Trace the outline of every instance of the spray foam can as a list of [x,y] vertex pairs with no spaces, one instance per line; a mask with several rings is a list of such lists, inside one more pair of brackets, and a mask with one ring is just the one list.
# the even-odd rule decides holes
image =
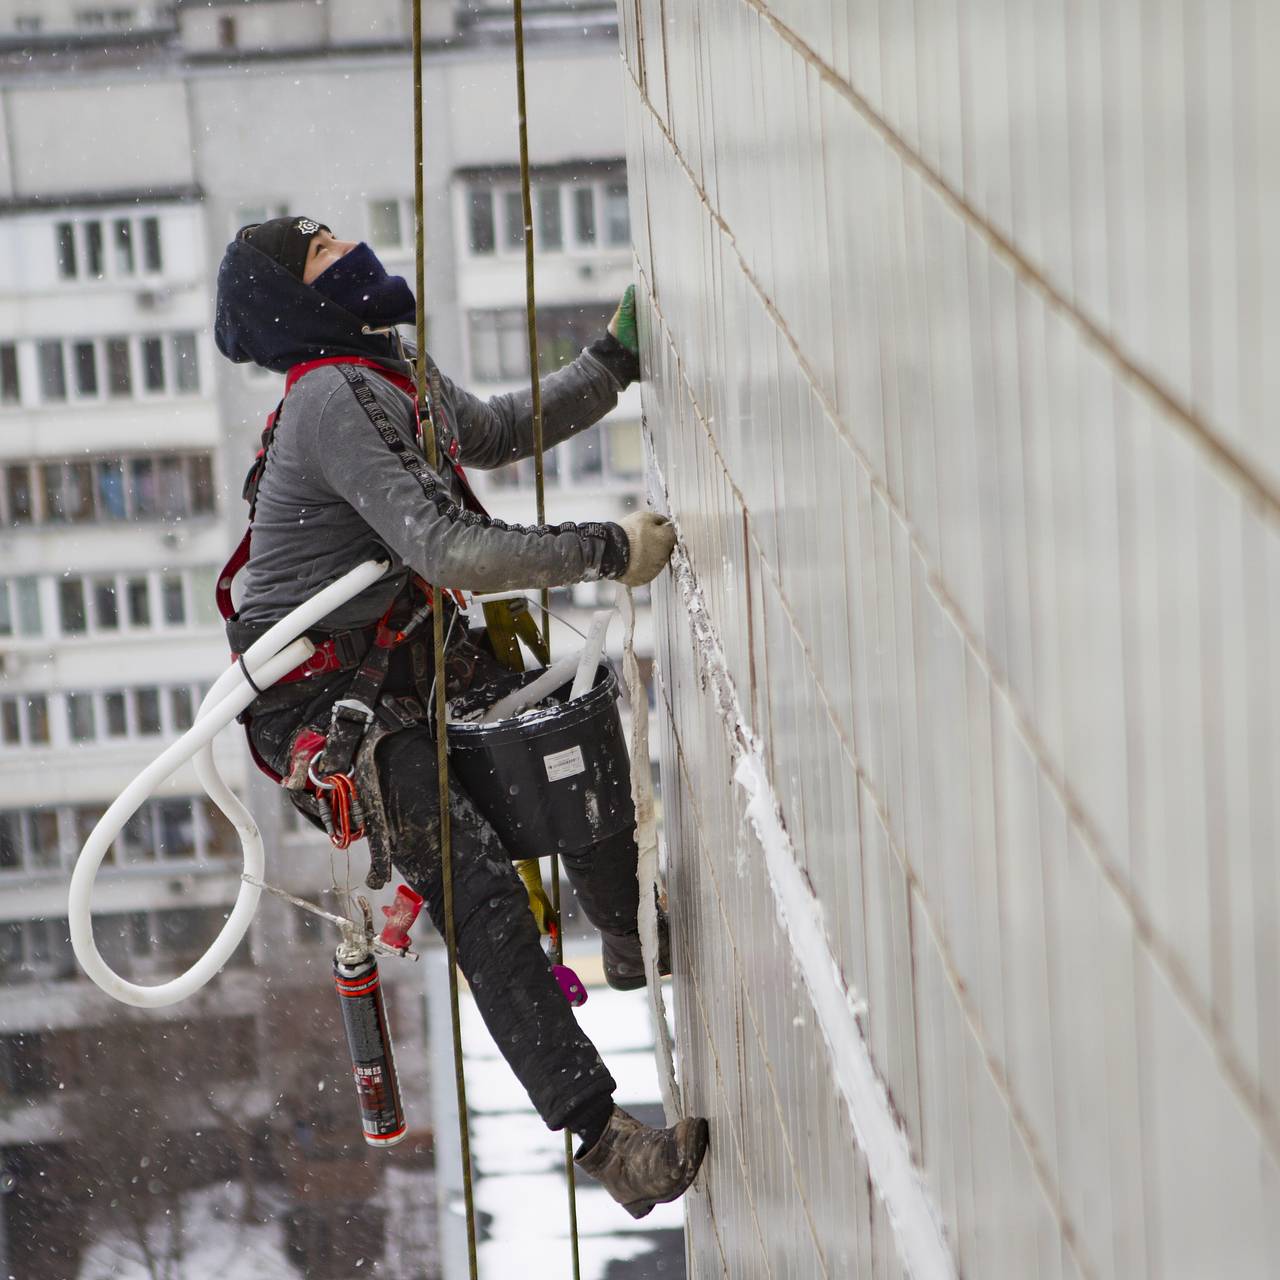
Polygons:
[[365,1141],[374,1147],[389,1147],[404,1139],[407,1129],[376,958],[367,954],[360,959],[350,958],[340,946],[334,960],[334,977],[352,1062]]

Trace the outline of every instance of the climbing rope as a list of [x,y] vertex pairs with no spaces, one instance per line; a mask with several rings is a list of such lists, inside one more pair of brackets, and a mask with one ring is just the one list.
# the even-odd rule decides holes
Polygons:
[[[521,194],[523,219],[526,296],[526,314],[534,443],[536,520],[539,526],[546,524],[543,427],[536,314],[534,242],[528,141],[523,14],[523,0],[514,0],[513,8]],[[580,1280],[580,1263],[576,1195],[576,1180],[570,1130],[564,1129],[564,1163],[568,1194],[569,1224],[573,1279]],[[561,919],[559,858],[554,850],[550,852],[550,872],[552,909],[557,922]],[[540,593],[542,638],[549,657],[550,641],[549,591],[545,588]],[[562,934],[558,928],[551,935],[552,963],[557,966],[563,963]]]
[[[438,784],[439,841],[442,864],[443,909],[464,1200],[469,1274],[472,1280],[478,1277],[477,1245],[468,1112],[461,1034],[457,965],[457,955],[447,749],[447,715],[445,679],[434,680]],[[426,306],[425,271],[423,83],[422,68],[422,0],[413,0],[413,59],[415,207],[415,277],[417,353],[415,363],[417,403],[427,407],[427,430],[423,433],[427,460],[433,472],[439,467],[435,396],[428,394],[425,318]],[[433,650],[436,674],[445,671],[445,642],[442,608],[432,609]]]

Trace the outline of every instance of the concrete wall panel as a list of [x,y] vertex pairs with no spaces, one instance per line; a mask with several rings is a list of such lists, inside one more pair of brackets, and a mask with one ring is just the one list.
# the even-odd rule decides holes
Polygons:
[[[1004,6],[929,0],[908,6],[794,0],[626,0],[620,5],[629,164],[642,310],[652,498],[679,521],[683,545],[657,596],[664,780],[677,958],[676,1000],[685,1105],[712,1117],[714,1154],[689,1214],[692,1275],[1173,1277],[1274,1274],[1279,1160],[1274,751],[1280,739],[1272,638],[1280,599],[1274,300],[1272,96],[1280,27],[1261,5]],[[875,1099],[852,1087],[862,1054],[873,1064]],[[904,1154],[915,1182],[885,1173]]]

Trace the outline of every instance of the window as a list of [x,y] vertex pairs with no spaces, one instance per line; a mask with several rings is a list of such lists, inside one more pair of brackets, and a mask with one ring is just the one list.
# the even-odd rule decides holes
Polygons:
[[0,405],[16,405],[20,403],[21,397],[16,345],[12,343],[0,343]]
[[60,584],[58,596],[59,602],[60,628],[64,635],[77,635],[86,633],[88,623],[83,580],[77,577],[64,579]]
[[129,625],[136,628],[148,628],[151,624],[151,616],[149,586],[148,579],[144,577],[132,577],[127,580],[126,593]]
[[85,225],[85,255],[88,277],[101,280],[105,274],[105,263],[103,230],[101,222],[94,221]]
[[142,339],[143,385],[148,392],[157,392],[162,393],[165,389],[165,373],[162,340],[156,336]]
[[170,717],[174,731],[184,732],[192,727],[194,720],[194,701],[192,691],[189,687],[180,687],[169,690]]
[[135,693],[137,714],[138,734],[145,736],[159,735],[162,730],[159,690],[154,688],[139,688]]
[[[570,177],[535,174],[531,189],[536,237],[540,252],[591,251],[626,248],[630,243],[629,213],[626,182],[620,171],[620,162],[612,161],[590,166],[588,170]],[[523,252],[523,207],[520,186],[504,176],[478,177],[467,183],[462,207],[466,221],[466,240],[472,256]]]
[[[526,378],[528,368],[527,319],[523,309],[512,308],[496,311],[473,311],[468,314],[472,378],[479,382],[499,382]],[[537,319],[540,369],[544,375],[572,361],[586,345],[600,337],[606,328],[613,309],[610,304],[589,303],[579,306],[538,308]]]
[[185,603],[182,579],[175,575],[165,575],[161,580],[161,588],[162,610],[164,621],[167,625],[182,625],[185,621]]
[[595,187],[590,185],[575,188],[573,195],[574,219],[574,233],[579,246],[594,246],[597,241],[595,203]]
[[528,361],[527,334],[524,312],[514,309],[497,311],[473,311],[468,314],[472,379],[483,382],[498,382],[527,377]]
[[508,250],[523,250],[523,209],[522,194],[519,189],[504,191],[503,196],[504,220],[504,245]]
[[34,514],[34,506],[30,467],[25,464],[16,464],[5,468],[5,493],[6,505],[5,522],[12,526],[32,523]]
[[20,868],[22,864],[23,850],[22,816],[20,812],[8,811],[0,811],[0,870],[12,870]]
[[494,199],[492,191],[473,188],[468,195],[468,241],[471,253],[478,255],[488,255],[494,252],[496,242],[494,224]]
[[180,394],[190,394],[199,392],[199,373],[198,369],[196,335],[188,331],[172,335],[172,352],[175,370],[174,389]]
[[59,221],[54,226],[55,249],[59,278],[66,280],[126,279],[162,273],[163,267],[163,247],[159,216],[153,215],[121,215],[107,219],[93,217]]
[[56,224],[55,233],[56,247],[59,275],[65,279],[74,279],[78,273],[77,262],[75,229],[73,224],[66,222]]
[[370,245],[381,248],[397,248],[402,246],[404,242],[400,201],[395,198],[368,202],[369,230]]
[[602,432],[589,431],[572,438],[566,442],[569,464],[569,473],[574,480],[597,480],[602,477],[604,469]]
[[132,519],[172,519],[184,516],[212,514],[216,508],[211,457],[207,454],[183,455],[165,454],[79,462],[54,462],[38,464],[40,508],[33,505],[31,464],[14,463],[7,466],[0,513],[10,525],[37,523],[70,523]]
[[135,274],[135,262],[132,225],[129,219],[115,219],[113,227],[114,264],[116,276],[131,276]]
[[75,390],[78,397],[97,397],[99,389],[99,383],[95,345],[91,342],[78,342],[73,345],[73,366],[75,377]]
[[41,465],[42,489],[46,521],[50,523],[82,523],[93,519],[94,506],[92,465],[88,463],[50,463]]
[[47,696],[40,694],[32,694],[27,699],[26,705],[29,741],[36,746],[50,743],[49,717]]
[[537,229],[540,249],[544,251],[557,251],[562,249],[564,243],[561,204],[561,187],[557,184],[539,184],[536,190]]
[[106,732],[107,738],[122,738],[128,735],[128,719],[125,693],[120,690],[104,694],[104,709]]
[[118,631],[120,622],[117,596],[117,585],[114,578],[100,578],[94,580],[92,587],[93,610],[95,627],[101,631]]
[[[150,630],[153,626],[222,627],[214,596],[217,573],[211,566],[201,566],[187,569],[144,573],[99,573],[88,577],[75,575],[0,577],[0,638],[73,637],[83,635],[110,636],[126,631]],[[45,628],[42,597],[53,606],[50,626]],[[162,608],[153,609],[153,592]]]
[[630,245],[630,232],[629,209],[626,183],[619,181],[613,181],[605,184],[604,193],[604,219],[607,243],[611,246],[620,247]]
[[122,520],[126,517],[126,499],[124,483],[123,464],[118,461],[103,461],[93,464],[96,481],[97,507],[98,518],[105,521]]
[[114,399],[132,396],[132,375],[128,340],[124,338],[109,338],[105,342],[108,392]]
[[[103,861],[106,868],[153,863],[156,859],[188,863],[195,859],[220,858],[239,852],[239,842],[232,828],[207,798],[183,796],[147,801],[130,819]],[[0,810],[0,873],[61,872],[69,866],[105,810],[91,805]]]
[[77,743],[88,743],[96,737],[96,721],[92,695],[87,693],[67,693],[66,700],[70,741]]
[[642,435],[639,422],[632,421],[608,422],[605,427],[607,464],[610,475],[619,479],[638,479],[643,473],[644,460]]
[[29,859],[39,869],[50,869],[58,866],[60,859],[60,845],[58,819],[58,811],[53,809],[37,809],[29,811]]
[[25,637],[38,637],[43,633],[38,585],[35,577],[20,577],[12,579],[0,579],[0,637],[20,636]]
[[159,221],[157,217],[152,216],[141,219],[143,248],[143,258],[145,270],[149,273],[160,273],[163,268],[162,248]]
[[37,344],[37,356],[39,371],[41,398],[47,402],[65,401],[67,394],[67,386],[62,342],[57,341],[42,341]]

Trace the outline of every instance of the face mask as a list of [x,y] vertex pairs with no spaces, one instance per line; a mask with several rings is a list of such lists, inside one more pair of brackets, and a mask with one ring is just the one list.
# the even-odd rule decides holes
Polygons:
[[319,275],[311,285],[321,294],[370,324],[381,325],[410,322],[415,316],[415,298],[404,277],[389,275],[377,257],[367,244],[362,242]]

